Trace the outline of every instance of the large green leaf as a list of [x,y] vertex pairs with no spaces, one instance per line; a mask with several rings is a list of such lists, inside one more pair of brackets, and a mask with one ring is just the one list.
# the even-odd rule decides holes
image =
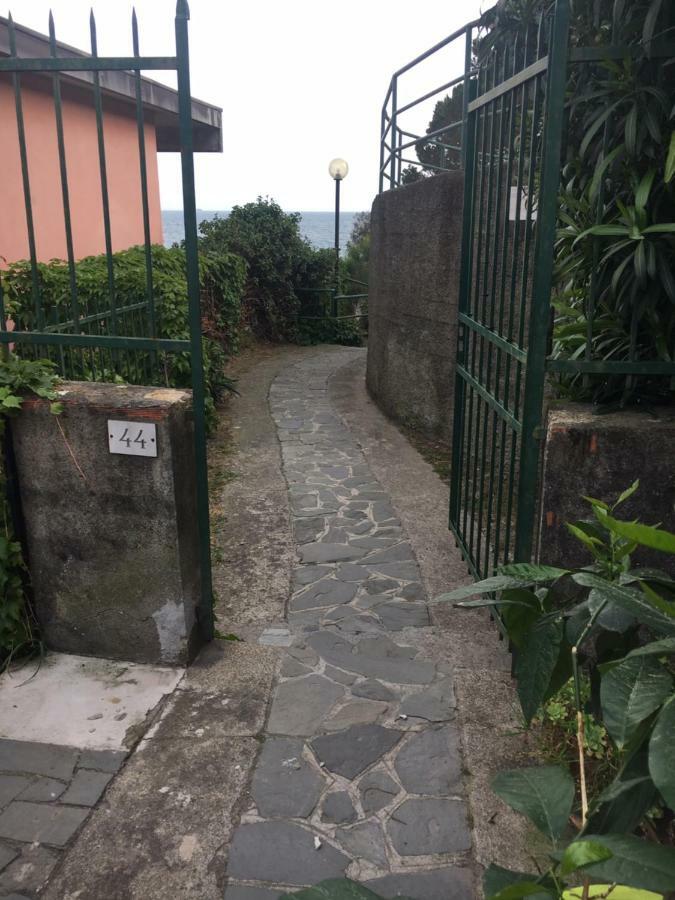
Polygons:
[[631,651],[621,660],[604,663],[601,667],[602,671],[607,671],[611,668],[613,668],[625,659],[637,658],[647,656],[655,656],[660,657],[675,654],[675,638],[665,638],[639,647]]
[[574,581],[583,586],[596,589],[599,595],[630,613],[643,624],[647,625],[657,632],[675,636],[675,609],[664,601],[658,606],[641,592],[628,587],[609,582],[598,575],[587,571],[583,571],[571,575]]
[[580,841],[571,842],[566,848],[562,857],[560,870],[562,875],[566,876],[593,863],[603,861],[612,857],[612,852],[606,847],[599,843],[592,841]]
[[648,773],[646,748],[632,756],[617,777],[602,793],[593,804],[584,831],[588,833],[632,833],[657,798],[657,792]]
[[508,770],[498,773],[492,781],[492,788],[501,799],[514,809],[526,815],[545,836],[555,845],[566,828],[573,804],[575,790],[573,780],[568,772],[558,766],[542,766],[512,770]]
[[447,593],[442,594],[434,598],[433,602],[459,601],[472,596],[491,593],[496,593],[513,588],[523,588],[529,586],[530,581],[520,578],[515,578],[508,576],[497,575],[470,585],[466,585]]
[[649,770],[655,785],[670,808],[675,810],[675,767],[673,763],[675,751],[675,694],[665,703],[657,718],[649,743]]
[[542,890],[542,886],[537,882],[517,882],[501,890],[497,893],[490,896],[487,900],[522,900],[522,898],[530,898],[530,900],[544,900],[558,894],[551,891]]
[[537,621],[542,615],[541,605],[536,595],[531,591],[524,589],[508,591],[509,603],[500,604],[501,617],[509,638],[517,650],[521,650],[525,645],[528,635]]
[[371,890],[348,879],[328,879],[312,887],[293,893],[285,893],[280,895],[279,900],[381,900],[380,896]]
[[569,573],[568,569],[544,565],[524,563],[514,563],[506,565],[500,567],[499,574],[525,580],[530,583],[538,584],[556,580]]
[[627,522],[615,519],[602,511],[600,520],[612,532],[644,546],[667,553],[675,554],[675,534],[659,528],[635,522]]
[[486,899],[490,900],[501,891],[513,885],[532,884],[538,884],[539,894],[529,895],[535,900],[544,900],[555,894],[555,884],[550,878],[536,874],[523,873],[506,869],[495,864],[490,864],[483,876],[483,889]]
[[633,836],[611,834],[613,835],[589,835],[581,839],[598,843],[608,848],[613,854],[611,859],[594,864],[586,868],[585,872],[595,878],[656,892],[665,893],[675,889],[675,849],[645,841]]
[[624,747],[636,731],[639,725],[666,700],[672,689],[672,678],[666,669],[657,661],[650,657],[627,658],[603,674],[600,692],[604,725],[620,750]]
[[531,630],[524,645],[516,657],[515,673],[517,681],[517,691],[525,720],[529,724],[541,705],[547,693],[552,676],[558,662],[564,633],[564,624],[562,618],[549,618],[541,619]]

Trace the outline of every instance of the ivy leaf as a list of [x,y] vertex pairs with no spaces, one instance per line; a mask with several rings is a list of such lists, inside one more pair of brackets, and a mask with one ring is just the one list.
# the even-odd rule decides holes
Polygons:
[[522,649],[517,655],[515,669],[517,681],[517,690],[525,720],[529,724],[541,705],[547,693],[552,676],[557,664],[564,633],[564,624],[561,617],[554,619],[550,618],[542,619],[532,628]]
[[636,731],[639,725],[666,700],[672,689],[672,678],[666,669],[656,661],[649,657],[628,658],[603,674],[600,692],[604,724],[619,749],[623,749]]
[[667,804],[671,809],[675,808],[675,768],[673,764],[673,749],[675,745],[675,695],[670,697],[661,710],[656,721],[649,743],[649,770],[654,782]]
[[541,766],[512,770],[508,770],[498,773],[492,781],[492,788],[499,797],[511,807],[525,815],[555,846],[566,827],[573,805],[575,789],[573,779],[568,772],[557,766]]

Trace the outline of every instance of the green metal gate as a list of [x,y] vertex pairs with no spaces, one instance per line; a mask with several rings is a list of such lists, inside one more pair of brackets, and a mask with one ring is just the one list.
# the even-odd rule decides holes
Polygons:
[[[194,181],[192,105],[190,86],[188,28],[189,12],[187,0],[178,0],[175,19],[176,48],[174,56],[158,57],[141,56],[135,12],[131,24],[133,56],[105,57],[98,56],[96,26],[92,12],[90,21],[91,55],[64,55],[64,45],[57,45],[53,20],[49,20],[49,56],[29,58],[17,55],[15,25],[9,17],[9,56],[0,58],[0,74],[9,73],[13,87],[28,242],[32,293],[31,327],[9,331],[0,281],[0,347],[16,343],[18,353],[54,359],[65,378],[103,380],[116,373],[121,357],[136,384],[163,384],[163,362],[169,354],[181,354],[189,360],[193,395],[194,435],[200,563],[201,600],[198,612],[200,627],[206,640],[213,638],[213,623],[204,382],[196,208]],[[141,71],[176,71],[177,81],[189,323],[189,339],[164,338],[153,295],[153,250],[151,244]],[[140,196],[144,227],[145,297],[123,308],[116,304],[115,269],[112,247],[101,74],[122,71],[135,77],[135,104],[139,138]],[[61,90],[63,73],[88,73],[95,113],[107,270],[107,298],[93,307],[82,302],[76,281],[66,147],[64,136]],[[35,234],[35,226],[22,97],[22,78],[32,78],[36,75],[51,76],[70,288],[67,318],[42,295]]]
[[450,525],[474,577],[491,575],[497,565],[510,561],[529,561],[532,557],[536,521],[544,379],[551,318],[551,291],[568,50],[569,0],[557,0],[552,14],[519,33],[511,44],[494,46],[470,78],[469,85],[464,149],[466,156],[450,509]]

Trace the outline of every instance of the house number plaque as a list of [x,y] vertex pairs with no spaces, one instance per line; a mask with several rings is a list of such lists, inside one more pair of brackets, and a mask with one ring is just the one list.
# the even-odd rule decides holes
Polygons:
[[109,452],[114,454],[135,455],[149,457],[157,457],[156,424],[134,421],[108,420],[108,430]]

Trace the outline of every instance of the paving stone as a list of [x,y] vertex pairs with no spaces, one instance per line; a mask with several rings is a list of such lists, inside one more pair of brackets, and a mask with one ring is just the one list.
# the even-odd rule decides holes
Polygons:
[[386,520],[393,519],[396,517],[396,513],[390,502],[383,500],[381,500],[374,503],[372,507],[372,516],[375,521],[381,523]]
[[467,824],[465,804],[460,801],[440,799],[407,799],[395,811],[390,818],[387,827],[388,833],[394,847],[401,856],[410,856],[447,853],[459,853],[471,848],[471,839]]
[[338,824],[345,824],[353,822],[356,818],[357,814],[350,797],[347,791],[337,791],[328,794],[324,801],[322,811],[322,820],[328,822]]
[[322,517],[305,517],[293,520],[293,527],[294,537],[297,543],[302,544],[311,541],[317,540],[323,533],[326,527],[326,518]]
[[457,726],[449,725],[439,729],[431,729],[411,734],[398,752],[395,761],[395,769],[405,789],[410,793],[443,796],[461,792],[461,755]]
[[287,651],[288,656],[309,667],[315,667],[319,662],[318,654],[304,643],[299,643],[290,647]]
[[375,576],[369,578],[365,586],[365,589],[368,594],[382,594],[386,592],[392,591],[400,588],[400,583],[395,580],[387,578]]
[[322,776],[302,757],[303,741],[289,738],[272,738],[266,740],[254,772],[251,791],[253,799],[261,816],[270,818],[283,817],[308,817],[312,812],[320,796],[324,784]]
[[416,601],[424,601],[426,598],[424,589],[420,583],[413,582],[405,586],[399,591],[397,595],[407,600]]
[[[325,676],[336,682],[346,685],[352,685],[356,680],[356,676],[351,673],[338,669],[327,664],[324,671]],[[372,698],[376,700],[380,698]]]
[[367,679],[352,687],[352,694],[356,696],[372,700],[385,701],[385,702],[397,700],[398,696],[393,690],[375,679]]
[[338,466],[320,466],[320,470],[326,475],[336,480],[342,480],[350,477],[351,473],[350,469],[348,467]]
[[[365,537],[357,537],[351,542],[356,546],[364,548],[370,551],[382,551],[391,547],[399,543],[400,538],[394,537],[380,536],[376,534]],[[368,558],[364,559],[364,563],[369,562],[371,557],[369,555]],[[379,553],[374,553],[376,558]],[[378,561],[377,558],[373,561]]]
[[72,807],[30,803],[14,800],[0,816],[0,838],[7,838],[28,843],[37,842],[61,847],[65,845],[89,814],[89,810]]
[[308,642],[325,660],[333,665],[364,675],[382,679],[393,683],[404,684],[428,684],[434,679],[435,667],[431,662],[392,657],[373,657],[363,652],[355,652],[355,648],[342,638],[327,631],[320,631],[308,637]]
[[419,581],[419,570],[416,562],[383,562],[371,564],[364,559],[364,565],[368,564],[372,571],[396,579],[407,581]]
[[5,896],[2,900],[31,900],[25,895],[21,895],[14,892],[13,893]]
[[354,597],[358,589],[356,584],[341,581],[331,578],[325,578],[306,589],[300,594],[296,594],[291,599],[290,604],[292,611],[301,611],[307,609],[319,607],[328,607],[343,604],[348,604]]
[[[19,852],[17,849],[4,843],[0,843],[0,871],[1,871],[18,856]],[[340,820],[344,822],[348,820]]]
[[294,586],[306,585],[315,582],[332,571],[329,566],[300,566],[293,571],[293,582]]
[[304,544],[299,550],[302,562],[307,563],[319,563],[336,562],[342,560],[351,560],[358,559],[364,556],[366,551],[362,548],[343,544],[319,543]]
[[79,761],[78,768],[94,769],[115,774],[121,767],[128,754],[126,750],[84,750]]
[[384,635],[379,637],[365,639],[357,645],[357,653],[376,658],[393,658],[410,660],[414,658],[417,652],[414,647],[400,645],[391,640],[388,636]]
[[112,773],[99,772],[91,770],[79,769],[76,773],[66,793],[61,798],[61,802],[81,806],[94,806],[100,798],[112,777]]
[[323,724],[323,728],[328,731],[338,731],[356,725],[375,722],[388,711],[388,704],[365,699],[356,699],[349,702],[339,710],[333,713]]
[[369,821],[363,823],[359,823],[349,828],[339,828],[336,832],[336,840],[350,856],[356,859],[364,859],[381,867],[388,867],[388,863],[384,835],[380,824],[376,821]]
[[452,683],[452,679],[446,678],[426,690],[409,695],[403,702],[400,708],[400,713],[411,717],[424,719],[431,722],[443,722],[454,718],[456,705]]
[[77,749],[56,745],[0,739],[0,770],[7,773],[28,772],[64,780],[68,780],[72,776],[79,753]]
[[299,735],[312,735],[316,731],[318,724],[344,695],[342,688],[320,675],[311,675],[306,678],[282,683],[278,686],[272,702],[271,712],[268,723],[268,731],[272,734]]
[[1,810],[31,784],[31,780],[27,777],[18,775],[0,775],[0,810]]
[[278,900],[281,892],[277,889],[269,889],[244,885],[240,885],[233,883],[228,883],[224,896],[224,900]]
[[293,639],[288,628],[271,627],[264,630],[258,639],[258,644],[265,646],[276,646],[287,647],[291,644]]
[[[385,562],[403,562],[414,559],[413,552],[408,543],[395,543],[389,547],[370,554],[365,561],[370,565],[375,565]],[[395,542],[399,538],[393,538],[389,539],[377,539],[381,541],[390,541]],[[369,540],[367,538],[362,540]]]
[[281,676],[285,678],[291,678],[309,674],[311,670],[294,659],[290,659],[286,658],[282,663],[280,671]]
[[376,613],[386,628],[392,631],[398,631],[408,627],[427,627],[430,623],[429,612],[425,604],[412,603],[408,601],[398,602],[393,601],[379,604],[376,609]]
[[369,520],[365,519],[359,522],[345,525],[349,535],[360,537],[369,534],[372,529],[372,524]]
[[310,744],[319,761],[330,771],[348,778],[353,779],[395,746],[401,737],[401,733],[375,724],[365,724],[352,727],[335,734],[320,736],[313,739]]
[[366,882],[366,886],[384,898],[408,897],[412,900],[465,900],[476,895],[474,891],[472,875],[469,869],[453,867],[429,871],[417,871],[413,873],[392,874]]
[[51,778],[40,777],[29,785],[20,795],[20,799],[29,802],[50,802],[59,798],[63,793],[67,787],[66,783]]
[[341,877],[350,861],[348,857],[324,841],[320,849],[315,849],[313,832],[290,823],[279,821],[247,824],[241,826],[236,830],[229,852],[228,871],[229,877],[294,885],[312,885],[325,879]]
[[377,769],[366,774],[359,782],[359,789],[361,796],[361,802],[366,816],[376,812],[391,803],[401,790],[399,785],[384,771]]

